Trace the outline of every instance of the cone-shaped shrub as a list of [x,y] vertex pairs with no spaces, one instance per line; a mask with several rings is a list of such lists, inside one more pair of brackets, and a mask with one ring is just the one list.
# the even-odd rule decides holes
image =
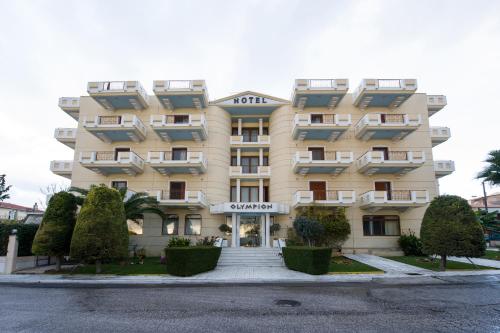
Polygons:
[[447,256],[479,257],[484,255],[486,246],[482,228],[472,209],[466,200],[458,196],[444,195],[435,198],[427,209],[424,215],[420,233],[423,247],[423,252],[430,255],[436,254],[441,256],[441,270],[446,269],[446,260]]
[[35,236],[32,246],[32,253],[37,255],[56,256],[56,269],[59,270],[62,256],[69,254],[71,240],[76,218],[75,216],[77,208],[76,198],[73,194],[63,191],[53,194],[50,199],[41,224]]
[[86,197],[77,219],[71,243],[70,254],[72,258],[91,263],[96,262],[96,272],[100,273],[100,265],[103,260],[119,259],[127,257],[128,247],[128,231],[122,198],[117,190],[102,185],[92,187]]

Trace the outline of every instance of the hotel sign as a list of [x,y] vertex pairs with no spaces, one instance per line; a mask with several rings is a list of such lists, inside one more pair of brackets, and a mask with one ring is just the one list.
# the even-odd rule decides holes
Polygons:
[[260,96],[251,94],[244,94],[246,95],[242,95],[231,98],[228,99],[219,103],[221,105],[261,105],[263,106],[271,104],[271,105],[282,104],[284,104],[282,102],[274,100],[264,96]]

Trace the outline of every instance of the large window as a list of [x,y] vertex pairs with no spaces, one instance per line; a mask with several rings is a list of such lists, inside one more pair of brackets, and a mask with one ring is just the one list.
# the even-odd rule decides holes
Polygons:
[[122,189],[126,189],[127,187],[127,181],[112,181],[110,186],[118,190]]
[[187,214],[185,217],[185,235],[200,235],[201,233],[201,226],[202,220],[201,215],[197,214]]
[[376,215],[363,215],[363,231],[365,236],[400,236],[400,221],[399,216],[395,216],[391,215],[390,216]]
[[178,215],[174,214],[169,214],[165,220],[163,221],[162,228],[162,235],[176,235],[178,234],[178,230],[179,220]]

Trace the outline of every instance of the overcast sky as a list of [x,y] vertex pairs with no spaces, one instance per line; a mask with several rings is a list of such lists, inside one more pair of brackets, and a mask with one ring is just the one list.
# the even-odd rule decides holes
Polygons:
[[67,1],[24,1],[0,0],[0,174],[6,173],[8,183],[13,185],[9,202],[31,206],[44,197],[39,189],[51,184],[70,184],[67,180],[49,172],[49,161],[55,159],[72,159],[74,151],[53,139],[55,127],[76,127],[76,122],[57,107],[58,97],[86,95],[86,82],[94,80],[140,80],[150,94],[154,79],[206,79],[211,100],[247,89],[289,99],[294,78],[350,78],[351,92],[362,78],[417,78],[420,92],[447,95],[449,105],[431,118],[431,124],[451,127],[452,138],[434,149],[434,159],[453,159],[456,163],[457,172],[440,180],[442,193],[457,194],[467,198],[481,194],[481,184],[473,179],[488,151],[499,148],[500,101],[500,1],[271,1]]

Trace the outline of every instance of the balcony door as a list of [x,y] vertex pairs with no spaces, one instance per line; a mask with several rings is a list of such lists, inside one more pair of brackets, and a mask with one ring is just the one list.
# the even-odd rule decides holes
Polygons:
[[320,124],[324,122],[323,119],[323,115],[321,114],[311,114],[311,123],[316,124]]
[[169,194],[170,192],[169,198],[172,199],[182,200],[185,199],[185,191],[186,189],[185,182],[170,182],[170,187]]
[[313,192],[313,200],[326,200],[326,182],[320,181],[313,181],[309,182],[309,190]]
[[189,122],[189,115],[174,115],[174,123],[177,124],[188,124]]
[[375,191],[385,191],[387,194],[387,199],[390,200],[392,199],[391,184],[390,182],[382,181],[378,182],[375,182]]
[[241,161],[242,171],[244,173],[258,173],[259,157],[248,157],[244,156],[246,157],[241,157]]
[[324,148],[320,147],[310,147],[309,146],[308,151],[312,152],[312,160],[323,160],[325,159],[325,155]]
[[115,148],[115,160],[118,160],[120,155],[120,153],[129,152],[130,152],[130,148]]
[[382,152],[384,159],[385,160],[389,160],[389,151],[387,147],[374,147],[373,146],[372,151],[378,151]]
[[257,128],[243,128],[242,130],[243,142],[256,142],[258,141],[259,129]]
[[187,160],[187,148],[172,148],[172,160]]

